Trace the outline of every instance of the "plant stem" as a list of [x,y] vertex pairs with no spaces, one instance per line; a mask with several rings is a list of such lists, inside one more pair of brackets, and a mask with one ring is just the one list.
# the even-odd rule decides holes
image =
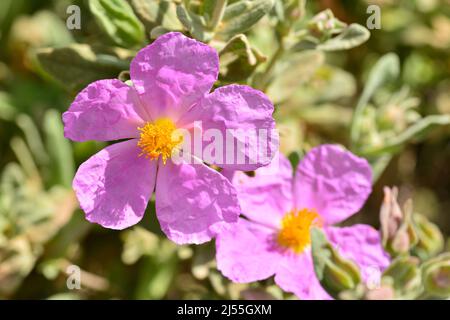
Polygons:
[[228,0],[216,0],[216,2],[212,15],[209,25],[210,26],[211,30],[215,30],[221,21],[223,17]]
[[279,58],[283,55],[284,51],[284,48],[283,41],[281,38],[279,46],[269,61],[266,69],[261,79],[260,80],[258,87],[263,91],[265,91],[266,90],[269,83],[274,69]]

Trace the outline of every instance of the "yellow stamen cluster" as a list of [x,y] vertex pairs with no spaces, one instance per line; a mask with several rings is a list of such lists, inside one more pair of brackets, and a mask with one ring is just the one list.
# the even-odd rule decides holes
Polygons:
[[281,222],[281,229],[277,236],[277,240],[280,245],[285,248],[290,249],[296,253],[300,253],[311,243],[310,234],[310,228],[314,226],[321,226],[322,224],[320,217],[315,210],[303,209],[301,210],[293,210],[287,213],[283,218]]
[[177,128],[172,120],[167,118],[161,118],[153,122],[148,122],[142,127],[138,128],[140,132],[140,137],[138,145],[142,150],[141,155],[144,155],[152,160],[158,159],[161,155],[164,165],[169,157],[170,158],[175,147],[179,145],[183,140],[183,136],[174,134]]

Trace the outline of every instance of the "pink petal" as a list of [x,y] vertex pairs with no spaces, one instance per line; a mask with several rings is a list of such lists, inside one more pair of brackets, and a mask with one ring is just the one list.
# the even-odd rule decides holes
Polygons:
[[246,283],[261,280],[271,277],[275,272],[281,255],[273,248],[273,235],[271,230],[251,222],[243,219],[239,219],[238,223],[233,224],[229,230],[224,231],[219,234],[216,239],[216,254],[217,266],[224,276],[235,282]]
[[[274,108],[272,103],[262,92],[243,85],[229,85],[217,89],[212,93],[208,95],[189,111],[178,123],[182,126],[186,126],[195,121],[202,121],[201,125],[203,130],[203,140],[206,140],[205,132],[212,129],[218,131],[221,135],[223,143],[223,152],[218,152],[222,158],[208,159],[198,154],[205,162],[217,165],[221,167],[236,170],[249,171],[268,164],[272,159],[278,150],[279,141],[272,115]],[[205,154],[205,148],[213,142],[212,140],[204,142],[203,154]]]
[[156,175],[156,161],[150,161],[144,157],[138,157],[141,151],[137,146],[137,141],[133,139],[125,142],[116,143],[100,151],[81,165],[76,173],[73,184],[80,206],[86,214],[86,219],[93,223],[97,223],[107,228],[116,229],[123,229],[138,223],[142,218],[154,188]]
[[66,138],[76,141],[83,141],[92,140],[107,141],[138,137],[139,135],[138,127],[142,125],[146,116],[141,106],[137,95],[134,89],[118,80],[112,79],[110,80],[101,80],[94,82],[89,85],[78,94],[68,111],[63,114],[64,130],[64,134]]
[[285,256],[281,262],[276,272],[275,279],[276,284],[285,291],[293,293],[299,298],[305,300],[327,300],[331,298],[325,290],[321,286],[315,274],[310,248],[306,251],[301,254],[296,255],[290,254]]
[[160,164],[157,178],[156,197],[156,212],[162,229],[171,240],[179,244],[192,243],[198,244],[208,241],[219,232],[224,229],[231,223],[236,222],[240,212],[239,206],[235,190],[229,181],[219,173],[203,164],[189,164],[185,163],[175,164],[170,160],[164,165]]
[[135,58],[131,61],[130,73],[134,86],[142,97],[142,101],[148,104],[149,111],[154,119],[161,117],[169,117],[176,119],[210,90],[217,79],[219,67],[218,54],[213,48],[176,32],[172,32],[161,36],[151,44],[139,51]]
[[329,227],[325,228],[325,231],[329,240],[338,250],[341,255],[346,258],[352,260],[359,265],[363,279],[365,280],[375,272],[381,273],[389,264],[389,257],[382,247],[379,232],[371,226],[362,224],[358,224],[350,227]]
[[372,189],[372,175],[370,166],[366,160],[358,157],[336,145],[322,145],[311,150],[299,164],[295,178],[294,187],[294,196],[297,208],[301,209],[303,208],[316,209],[321,216],[326,224],[332,224],[341,222],[361,209]]
[[274,228],[279,228],[282,217],[293,208],[292,195],[292,183],[293,173],[291,165],[288,159],[279,153],[268,166],[257,169],[253,178],[242,172],[236,172],[232,180],[237,192],[243,214],[252,221]]

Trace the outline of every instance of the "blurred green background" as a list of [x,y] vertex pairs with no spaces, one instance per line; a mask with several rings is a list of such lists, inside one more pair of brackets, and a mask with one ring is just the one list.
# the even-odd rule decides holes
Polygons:
[[[154,18],[136,5],[147,1],[130,1],[145,30],[145,37],[129,43],[108,37],[93,16],[87,1],[45,0],[1,0],[0,5],[0,298],[58,298],[81,299],[112,298],[150,299],[171,298],[290,298],[273,285],[272,280],[250,285],[231,284],[214,269],[214,243],[197,246],[176,246],[162,235],[152,207],[138,226],[122,231],[107,230],[86,222],[71,189],[71,181],[77,167],[106,144],[96,142],[72,143],[64,138],[61,117],[78,91],[89,82],[104,78],[127,79],[128,62],[138,49],[151,41],[152,36],[167,29],[183,31],[183,27],[169,9],[163,18]],[[362,126],[367,130],[352,151],[365,155],[365,147],[384,146],[420,118],[430,115],[450,116],[450,0],[414,0],[344,1],[323,0],[308,2],[304,16],[309,18],[328,7],[341,22],[365,24],[370,15],[366,11],[370,3],[381,7],[381,29],[372,30],[369,41],[348,50],[326,52],[320,56],[312,53],[296,56],[285,55],[280,59],[268,84],[258,78],[258,68],[266,68],[272,59],[278,38],[284,33],[275,8],[245,33],[250,40],[254,63],[236,64],[221,72],[219,85],[231,82],[248,83],[266,90],[276,105],[276,119],[282,134],[282,151],[294,160],[312,146],[325,142],[335,142],[350,147],[349,130],[353,111],[377,60],[388,52],[394,52],[399,58],[400,74],[373,96],[364,119],[378,122],[377,133],[370,131],[371,122]],[[425,135],[415,136],[385,155],[377,156],[373,163],[381,164],[372,195],[361,213],[348,222],[365,222],[379,227],[378,214],[383,195],[382,186],[399,185],[403,198],[413,197],[416,210],[436,223],[447,238],[450,233],[450,125],[437,125]],[[66,285],[68,266],[73,264],[81,268],[82,290],[69,290]],[[81,8],[81,30],[67,30],[67,8],[74,3]],[[210,42],[217,47],[230,39],[225,35]],[[250,65],[246,76],[239,78],[232,70],[237,68],[237,74]],[[283,73],[283,65],[291,69],[290,74]],[[72,48],[59,51],[47,48]],[[220,62],[226,65],[224,52]],[[297,29],[305,28],[300,21]]]

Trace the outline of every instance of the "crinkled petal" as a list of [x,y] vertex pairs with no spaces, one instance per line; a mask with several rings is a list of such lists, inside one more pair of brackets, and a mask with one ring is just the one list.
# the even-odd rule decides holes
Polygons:
[[288,159],[279,153],[268,166],[260,168],[255,171],[254,177],[249,176],[244,173],[239,171],[235,172],[233,179],[233,184],[236,188],[243,214],[252,221],[274,228],[280,227],[280,222],[283,216],[293,208],[292,189],[292,183],[293,173],[291,165]]
[[229,229],[218,234],[216,241],[216,254],[217,266],[224,276],[235,282],[244,283],[262,280],[271,277],[275,272],[280,259],[280,253],[274,249],[273,242],[273,231],[252,222],[239,218],[239,222],[232,225]]
[[358,157],[336,145],[322,145],[311,150],[307,154],[301,161],[297,169],[294,184],[294,196],[297,209],[305,208],[316,209],[323,219],[325,224],[332,224],[341,222],[361,209],[372,190],[372,174],[370,166],[365,159]]
[[146,117],[135,90],[122,82],[114,79],[108,80],[101,80],[94,82],[89,85],[79,93],[71,105],[68,111],[63,114],[64,130],[64,134],[66,138],[76,141],[85,141],[89,140],[108,141],[138,137],[139,133],[137,128],[143,124]]
[[162,229],[171,240],[179,244],[192,243],[198,244],[208,241],[219,232],[227,228],[229,224],[237,221],[240,211],[235,189],[228,180],[219,173],[203,164],[181,162],[177,164],[170,160],[164,165],[159,165],[156,190],[156,213]]
[[86,214],[86,218],[91,222],[100,224],[104,227],[114,229],[124,229],[137,223],[142,219],[148,202],[154,189],[156,174],[156,162],[139,156],[141,151],[137,146],[137,141],[133,139],[125,142],[121,142],[107,147],[90,158],[80,166],[75,176],[73,184],[80,206]]
[[281,262],[276,272],[275,279],[276,284],[285,291],[293,293],[299,298],[305,300],[327,300],[331,299],[327,292],[323,289],[315,274],[310,248],[300,254],[295,255],[293,254],[287,254]]
[[151,44],[139,51],[131,63],[130,70],[130,76],[133,83],[142,98],[153,118],[168,117],[176,119],[181,115],[194,103],[208,93],[217,79],[219,67],[218,54],[213,48],[177,32],[172,32],[161,36]]
[[[360,267],[363,280],[367,281],[370,278],[377,275],[381,275],[382,271],[389,265],[389,257],[382,247],[379,232],[371,226],[362,224],[358,224],[350,227],[328,227],[324,229],[330,242],[337,248],[339,253],[344,257],[353,261]],[[372,281],[377,280],[372,278]]]
[[[188,112],[178,123],[184,128],[195,121],[201,121],[203,144],[203,153],[198,156],[208,163],[214,164],[224,168],[246,171],[254,170],[269,163],[278,151],[279,139],[272,114],[274,110],[273,104],[263,93],[250,87],[242,85],[228,85],[217,89],[203,99]],[[217,144],[218,138],[223,143]]]

